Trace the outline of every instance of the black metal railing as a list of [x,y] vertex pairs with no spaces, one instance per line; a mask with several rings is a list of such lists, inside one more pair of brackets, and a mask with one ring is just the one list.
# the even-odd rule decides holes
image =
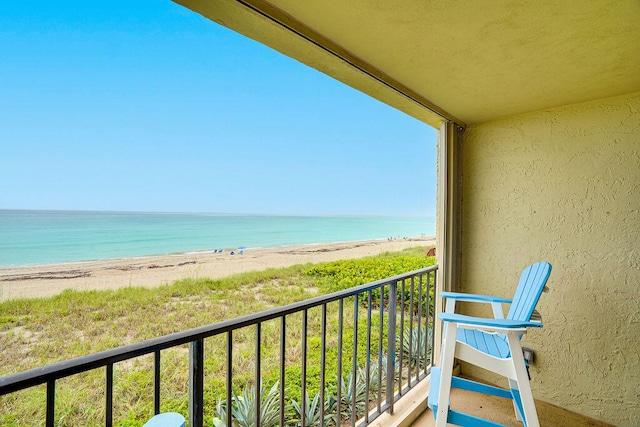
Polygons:
[[[153,354],[154,363],[153,406],[155,415],[161,412],[161,354],[164,349],[189,344],[189,377],[188,412],[189,426],[204,425],[205,359],[205,339],[226,333],[226,397],[219,404],[222,422],[228,426],[232,425],[234,398],[234,335],[244,328],[255,328],[255,372],[253,376],[255,426],[261,426],[263,340],[262,325],[271,320],[279,320],[279,356],[278,417],[279,425],[310,425],[311,416],[318,416],[322,425],[351,425],[366,426],[386,411],[393,412],[395,402],[429,374],[434,341],[433,326],[433,310],[437,265],[345,290],[253,314],[65,361],[0,378],[0,396],[5,395],[46,383],[46,426],[55,426],[56,380],[95,369],[106,369],[104,425],[110,427],[113,423],[114,364],[143,355]],[[314,409],[305,404],[309,397],[309,338],[319,340],[320,383],[317,387],[319,400],[318,413],[308,413]],[[294,315],[301,315],[301,340],[292,344],[300,346],[301,360],[287,360],[289,319]],[[291,419],[290,400],[299,396],[287,396],[288,386],[293,380],[300,385],[299,413]],[[287,368],[293,363],[300,364],[300,378],[287,378]],[[337,366],[329,366],[327,349],[337,347]],[[336,319],[337,336],[328,337],[330,316]],[[319,315],[310,320],[310,310],[320,310]],[[345,307],[352,305],[352,315],[345,314]],[[345,380],[344,373],[348,367],[351,371]],[[319,331],[319,337],[309,336]],[[352,359],[345,362],[345,354]]]

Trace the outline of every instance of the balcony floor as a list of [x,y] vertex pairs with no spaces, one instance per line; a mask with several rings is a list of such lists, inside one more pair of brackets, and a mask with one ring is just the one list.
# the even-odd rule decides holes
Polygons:
[[[513,406],[510,400],[471,392],[465,390],[453,389],[451,396],[451,407],[472,415],[477,416],[511,427],[521,427],[524,425],[515,419]],[[547,403],[536,400],[536,406],[541,427],[572,426],[599,427],[612,427],[609,424],[580,415]],[[415,427],[431,427],[435,425],[432,411],[428,409],[411,425]]]

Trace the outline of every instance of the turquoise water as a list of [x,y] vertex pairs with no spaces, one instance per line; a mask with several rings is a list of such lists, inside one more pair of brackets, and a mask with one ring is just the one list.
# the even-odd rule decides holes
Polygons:
[[431,236],[435,234],[435,218],[354,216],[280,216],[213,214],[44,211],[0,210],[0,267],[45,264],[196,251],[205,251],[220,248],[230,249],[244,246],[248,248],[363,240],[399,237]]

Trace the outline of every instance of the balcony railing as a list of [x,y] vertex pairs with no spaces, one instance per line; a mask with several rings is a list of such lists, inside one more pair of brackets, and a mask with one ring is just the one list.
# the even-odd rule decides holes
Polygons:
[[[161,412],[161,356],[164,349],[189,344],[189,371],[188,416],[190,426],[203,426],[205,418],[205,345],[215,345],[206,339],[221,335],[226,336],[226,348],[216,350],[226,352],[226,397],[218,402],[216,414],[223,425],[231,426],[238,403],[234,380],[234,337],[250,328],[255,339],[253,383],[252,424],[264,425],[260,415],[266,404],[261,395],[262,388],[265,341],[263,325],[279,321],[279,352],[276,406],[279,425],[339,425],[366,426],[386,411],[393,413],[394,403],[429,374],[434,340],[432,321],[437,265],[285,306],[85,356],[0,378],[0,396],[46,383],[46,426],[56,425],[56,380],[96,369],[105,369],[105,408],[104,425],[109,427],[113,425],[114,364],[144,355],[153,354],[154,363],[153,406],[155,415]],[[306,405],[306,401],[312,401],[310,389],[317,390],[317,405]],[[293,364],[301,375],[294,377],[288,370]],[[309,373],[310,366],[319,370],[319,379]],[[293,346],[300,357],[287,357]],[[294,411],[289,403],[293,400],[298,402]],[[290,326],[299,317],[301,324]],[[314,347],[310,349],[309,341],[314,339]],[[291,391],[291,384],[296,384],[296,391]],[[290,332],[300,331],[299,337]]]

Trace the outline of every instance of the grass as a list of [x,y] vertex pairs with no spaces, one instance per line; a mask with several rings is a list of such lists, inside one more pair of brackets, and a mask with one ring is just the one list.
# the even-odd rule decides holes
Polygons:
[[[8,300],[0,304],[0,377],[64,360],[256,312],[306,299],[341,288],[353,286],[433,264],[434,260],[424,256],[425,248],[412,248],[401,252],[360,259],[313,265],[302,265],[241,274],[218,280],[190,279],[151,289],[130,287],[103,291],[66,291],[52,298]],[[144,356],[116,364],[114,370],[114,418],[118,426],[139,426],[152,415],[153,377],[153,356]],[[56,382],[56,417],[59,426],[104,424],[104,370],[100,369],[64,379]],[[187,346],[162,351],[162,410],[187,413],[188,371]],[[43,425],[45,387],[39,386],[0,398],[0,426]],[[205,404],[206,422],[212,425],[212,416],[217,400],[225,396],[225,335],[205,340]],[[234,333],[233,365],[235,386],[239,388],[253,383],[255,360],[255,328],[244,328]],[[300,371],[302,315],[295,314],[287,317],[287,378],[298,379],[287,384],[288,399],[300,396]],[[273,384],[278,378],[280,324],[278,319],[262,324],[262,372],[265,385]],[[317,393],[319,384],[320,308],[309,310],[309,328],[308,393]],[[337,305],[328,308],[327,355],[328,377],[337,376]],[[343,352],[344,360],[351,361],[353,336],[358,334],[358,342],[363,343],[366,326],[361,321],[356,329],[346,316]],[[353,313],[353,303],[345,302],[345,313]],[[358,352],[357,358],[363,362],[365,355]],[[343,375],[351,368],[345,365]]]

